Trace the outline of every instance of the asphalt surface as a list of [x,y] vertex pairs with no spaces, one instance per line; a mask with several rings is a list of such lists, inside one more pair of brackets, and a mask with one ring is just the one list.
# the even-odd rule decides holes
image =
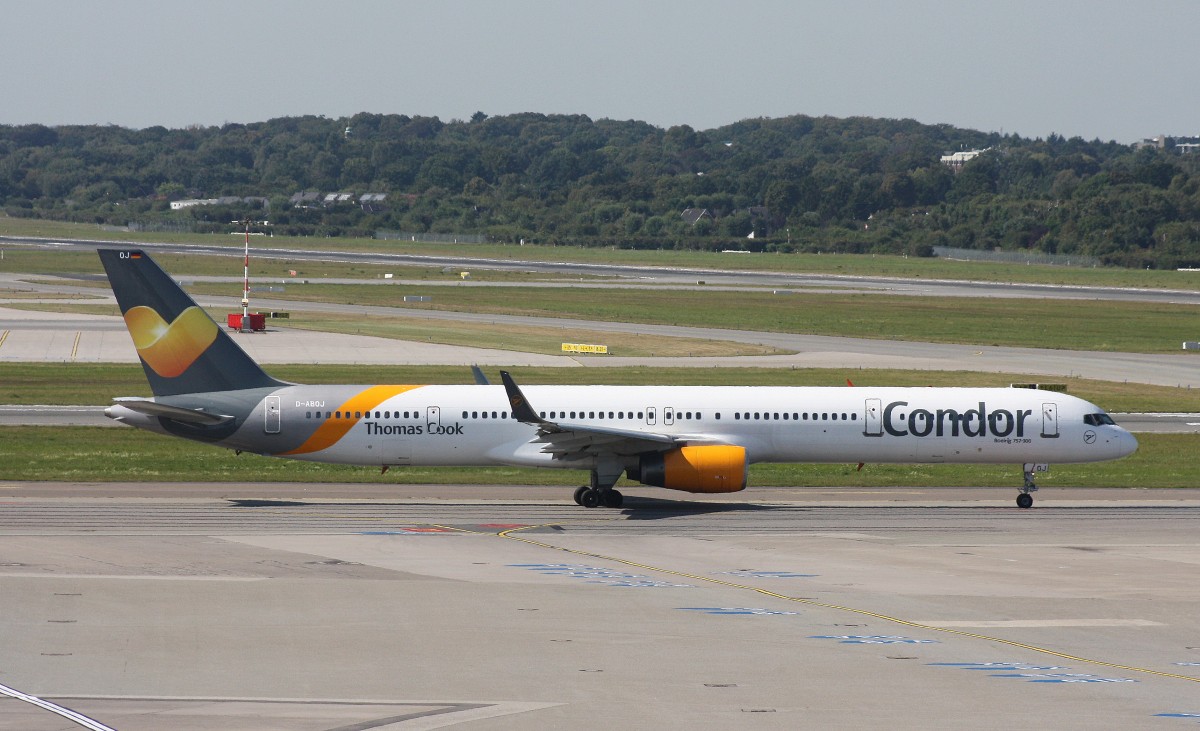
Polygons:
[[[229,486],[138,485],[139,497],[98,497],[91,486],[1,483],[0,496],[0,685],[123,731],[227,729],[497,729],[728,728],[1005,729],[1185,728],[1200,711],[1196,562],[1200,491],[1043,491],[1033,510],[1011,508],[1011,489],[882,491],[754,490],[716,500],[665,501],[662,491],[631,491],[626,510],[586,511],[560,489],[407,486],[393,499],[361,499],[362,486],[323,486],[317,497],[274,486],[241,485],[225,500],[212,496]],[[0,730],[44,731],[76,728],[51,709],[0,694]]]
[[[786,353],[781,355],[710,357],[647,357],[546,355],[290,329],[272,324],[265,333],[239,336],[241,346],[260,363],[467,364],[518,366],[601,366],[833,368],[851,371],[863,368],[889,368],[923,370],[958,370],[1028,375],[1032,380],[1076,377],[1191,388],[1200,386],[1200,372],[1196,353],[1156,354],[1093,352],[894,341],[705,328],[588,321],[335,304],[308,305],[301,303],[259,299],[256,306],[265,311],[283,309],[295,312],[313,309],[372,317],[404,316],[437,321],[469,321],[499,328],[548,327],[561,329],[567,339],[575,329],[612,333],[616,353],[622,333],[766,345]],[[0,362],[137,362],[136,353],[119,317],[18,310],[0,306]],[[197,301],[214,311],[231,310],[238,305],[233,298],[201,297]]]
[[[1070,286],[952,280],[923,280],[889,277],[772,272],[768,271],[679,267],[634,266],[476,257],[346,252],[293,248],[281,249],[271,248],[270,255],[294,260],[446,268],[459,271],[484,270],[549,274],[567,277],[595,277],[623,279],[619,286],[694,285],[703,280],[705,287],[735,287],[742,286],[810,289],[847,288],[882,293],[930,296],[1056,298],[1134,301],[1200,305],[1200,291]],[[157,253],[182,253],[242,258],[244,249],[239,245],[219,246],[201,244],[130,243],[126,245]],[[44,239],[25,237],[0,237],[0,244],[29,246],[52,249],[90,249],[121,246],[119,241]],[[754,255],[742,255],[748,267],[753,267]],[[579,282],[577,286],[607,286],[603,283]]]

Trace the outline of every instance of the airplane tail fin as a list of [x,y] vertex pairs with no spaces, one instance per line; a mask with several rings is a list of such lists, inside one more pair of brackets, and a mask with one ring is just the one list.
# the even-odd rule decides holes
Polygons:
[[99,255],[155,397],[288,385],[267,375],[150,256],[140,250],[124,249],[98,249]]

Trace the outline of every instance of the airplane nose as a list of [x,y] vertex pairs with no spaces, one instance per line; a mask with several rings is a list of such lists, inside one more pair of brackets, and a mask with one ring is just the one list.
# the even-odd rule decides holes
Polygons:
[[1138,449],[1138,442],[1133,434],[1123,429],[1120,429],[1116,439],[1114,440],[1117,451],[1119,457],[1123,457],[1133,453]]

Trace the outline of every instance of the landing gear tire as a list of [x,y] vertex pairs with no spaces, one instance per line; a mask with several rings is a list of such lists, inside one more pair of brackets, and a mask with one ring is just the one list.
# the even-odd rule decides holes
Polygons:
[[1022,509],[1028,509],[1032,507],[1033,503],[1033,496],[1027,493],[1022,493],[1017,496],[1016,501],[1017,506]]
[[584,493],[590,489],[590,488],[586,486],[582,486],[577,488],[574,492],[573,497],[575,503],[582,506],[583,504],[582,498]]
[[618,491],[614,489],[610,489],[602,492],[602,502],[605,508],[620,508],[623,503],[623,495]]
[[601,503],[601,496],[600,491],[586,487],[580,496],[580,505],[586,508],[593,508],[598,507]]

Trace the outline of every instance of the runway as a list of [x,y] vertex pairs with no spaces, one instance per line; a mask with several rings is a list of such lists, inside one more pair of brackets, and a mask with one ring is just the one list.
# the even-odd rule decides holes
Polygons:
[[[259,363],[445,364],[450,365],[585,367],[755,367],[796,368],[954,370],[1028,375],[1033,378],[1077,377],[1179,387],[1200,387],[1200,369],[1193,354],[1140,354],[911,342],[676,326],[568,320],[563,318],[528,317],[343,305],[322,305],[317,309],[353,313],[370,317],[398,316],[483,323],[498,328],[546,327],[563,329],[566,334],[577,328],[613,334],[615,338],[628,334],[748,343],[776,348],[791,354],[762,356],[680,357],[562,356],[416,342],[348,334],[313,332],[272,326],[270,332],[238,337],[238,343]],[[16,310],[0,307],[0,362],[137,362],[136,353],[119,317]],[[232,306],[232,300],[202,296],[199,303],[216,311]],[[279,308],[304,309],[296,303],[259,302],[264,309]]]
[[[0,683],[121,730],[452,728],[484,729],[741,728],[1181,728],[1200,710],[1196,562],[1200,491],[1046,490],[1030,512],[1009,507],[1009,494],[986,490],[753,490],[715,500],[663,501],[663,491],[634,488],[623,511],[583,511],[560,490],[541,488],[400,486],[391,498],[374,492],[387,486],[319,486],[307,494],[289,486],[136,485],[136,497],[98,497],[88,485],[0,484]],[[73,729],[44,708],[0,696],[0,729]]]
[[[720,341],[766,346],[782,351],[781,355],[713,357],[622,357],[617,347],[610,356],[562,356],[415,342],[346,334],[310,332],[272,326],[272,332],[240,338],[239,343],[260,363],[446,364],[459,365],[583,367],[594,366],[831,368],[835,369],[888,368],[920,370],[957,370],[1025,375],[1047,379],[1077,377],[1178,387],[1200,387],[1200,374],[1194,354],[1135,354],[880,340],[755,331],[488,314],[330,303],[315,304],[259,297],[255,307],[264,310],[317,310],[367,317],[405,317],[440,322],[471,322],[497,328],[559,328],[566,334],[578,329],[611,334],[616,342],[624,335]],[[685,269],[666,267],[632,267],[551,262],[488,260],[288,249],[271,252],[301,259],[436,266],[475,266],[566,275],[593,275],[622,279],[622,286],[657,286],[710,276],[713,285],[793,286],[963,297],[1058,297],[1200,304],[1200,292],[1017,285],[975,282]],[[119,318],[6,309],[0,306],[0,361],[137,362],[136,354]],[[179,251],[215,255],[240,255],[240,248],[203,245],[138,244],[155,252]],[[53,290],[109,300],[108,291],[74,286],[66,280],[60,285],[29,285],[53,294]],[[91,248],[116,242],[22,240],[29,244],[49,248]],[[205,296],[196,299],[210,310],[236,309],[237,299]]]
[[[509,259],[445,255],[439,256],[381,252],[360,252],[275,247],[260,250],[264,255],[301,261],[344,262],[359,264],[448,268],[457,271],[483,270],[554,275],[565,277],[596,277],[622,280],[618,286],[702,286],[706,288],[736,287],[807,289],[846,289],[888,294],[925,296],[1080,299],[1153,302],[1176,304],[1200,304],[1200,291],[1052,285],[961,280],[926,280],[895,277],[779,272],[752,269],[757,257],[744,255],[738,262],[749,266],[744,269],[632,265],[520,259],[521,248],[513,246],[516,257]],[[51,239],[0,236],[0,243],[50,249],[89,249],[118,246],[139,247],[153,253],[167,253],[243,257],[243,247],[236,245],[184,244]],[[612,286],[602,282],[573,282],[571,286]]]

